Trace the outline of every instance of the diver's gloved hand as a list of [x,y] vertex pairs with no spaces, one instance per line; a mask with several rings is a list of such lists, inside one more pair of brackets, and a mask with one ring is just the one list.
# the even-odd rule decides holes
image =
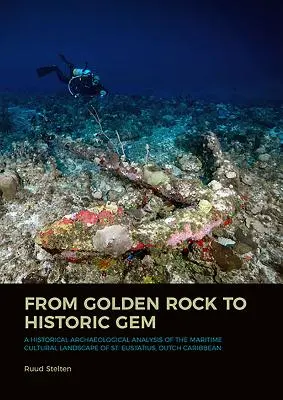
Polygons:
[[105,90],[101,90],[100,93],[100,97],[104,97],[107,93]]

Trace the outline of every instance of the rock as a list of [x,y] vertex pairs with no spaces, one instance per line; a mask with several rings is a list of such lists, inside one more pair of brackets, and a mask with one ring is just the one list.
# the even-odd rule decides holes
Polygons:
[[266,153],[262,154],[261,153],[258,157],[258,160],[264,162],[268,162],[270,160],[271,156],[270,154]]
[[230,271],[234,269],[239,269],[243,266],[243,262],[239,257],[231,248],[227,247],[224,246],[214,241],[211,243],[212,254],[216,262],[222,270],[227,272]]
[[42,276],[37,272],[32,272],[23,278],[22,279],[22,283],[25,284],[46,284],[47,282],[47,278],[46,276]]
[[252,247],[251,247],[248,245],[244,243],[239,242],[235,244],[234,250],[235,252],[241,255],[244,254],[248,253],[252,251]]
[[130,209],[128,212],[128,214],[132,216],[135,220],[139,221],[143,219],[146,214],[146,213],[143,209],[139,208],[135,209]]
[[161,210],[164,205],[162,200],[156,196],[152,196],[144,207],[144,210],[147,212],[153,213],[157,213]]
[[240,228],[237,228],[235,232],[235,236],[238,242],[240,242],[248,246],[254,250],[257,249],[258,245],[254,241],[251,232],[244,232],[244,230]]
[[36,258],[39,261],[47,261],[52,259],[52,256],[46,251],[39,246],[40,245],[35,244]]
[[256,220],[255,219],[252,223],[252,227],[258,232],[261,233],[265,233],[266,231],[266,229],[264,225],[260,222]]
[[169,164],[165,164],[164,167],[165,168],[171,172],[174,176],[181,177],[183,173],[181,169],[174,165]]
[[249,186],[252,186],[253,184],[253,178],[251,176],[247,175],[243,175],[242,177],[241,175],[241,181],[245,184]]
[[0,174],[0,197],[2,194],[2,197],[6,200],[10,200],[14,199],[19,188],[20,184],[20,179],[17,173],[13,171],[5,171],[4,173]]
[[6,162],[4,160],[0,160],[0,173],[3,173],[6,167]]
[[261,203],[257,203],[257,204],[252,205],[254,206],[248,206],[247,208],[251,213],[255,215],[260,213],[261,212],[263,208],[263,204]]
[[217,191],[221,189],[223,187],[221,183],[219,181],[213,180],[208,184],[208,187],[212,189],[213,191]]
[[182,171],[189,172],[194,172],[192,173],[199,172],[202,168],[202,164],[200,160],[195,156],[193,154],[189,153],[190,154],[184,154],[178,157],[178,165]]
[[251,224],[253,220],[254,219],[248,216],[246,216],[245,219],[245,223],[248,229],[249,228],[251,227]]
[[170,181],[169,177],[166,174],[166,173],[154,165],[149,164],[145,166],[144,165],[143,174],[143,178],[145,182],[152,186],[164,185]]
[[142,264],[147,267],[149,268],[153,268],[154,266],[154,259],[149,255],[145,255],[143,259],[142,260]]
[[95,251],[108,255],[111,255],[115,257],[119,256],[123,254],[127,251],[130,250],[133,244],[132,239],[129,232],[127,227],[120,225],[111,225],[113,226],[108,226],[101,230],[97,231],[93,239],[93,246]]
[[237,177],[237,175],[235,171],[227,171],[226,173],[225,171],[225,176],[229,179],[233,179]]
[[107,194],[108,201],[118,201],[121,196],[120,193],[115,190],[110,190]]
[[97,200],[98,200],[102,199],[103,195],[101,191],[95,191],[92,195],[93,198]]
[[259,154],[263,154],[267,151],[266,150],[264,146],[262,146],[260,147],[255,151]]

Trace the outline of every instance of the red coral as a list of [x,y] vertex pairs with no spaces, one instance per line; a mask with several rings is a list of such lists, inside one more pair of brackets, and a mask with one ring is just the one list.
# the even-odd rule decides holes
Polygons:
[[75,218],[76,221],[79,221],[88,224],[96,224],[98,221],[99,217],[97,213],[92,212],[88,210],[80,210],[82,211],[78,212]]
[[118,207],[117,211],[117,215],[120,216],[122,216],[124,212],[123,208],[122,207]]
[[230,225],[233,221],[232,222],[232,218],[229,217],[223,222],[223,226],[225,226]]
[[144,243],[140,242],[139,241],[136,245],[131,248],[132,251],[136,251],[141,250],[147,247]]
[[137,251],[147,248],[157,247],[155,244],[155,246],[152,244],[145,244],[141,242],[138,242],[136,245],[131,248],[131,251]]
[[[117,212],[116,214],[109,210],[103,210],[97,213],[87,210],[82,210],[76,214],[75,218],[74,219],[75,221],[79,221],[87,224],[91,224],[93,225],[98,223],[104,225],[110,225],[114,223],[117,215],[119,217],[123,215],[124,211],[122,207],[118,207]],[[65,222],[63,223],[69,223],[73,222],[73,220],[69,220],[65,218]]]
[[58,225],[62,225],[73,224],[74,222],[73,220],[65,217],[63,217],[58,223]]
[[49,230],[41,232],[40,233],[40,237],[44,237],[47,236],[52,235],[54,234],[54,230],[53,229],[49,229]]
[[207,235],[216,227],[217,227],[223,223],[224,222],[220,219],[218,220],[212,221],[202,227],[202,229],[198,231],[193,233],[191,230],[190,224],[186,223],[183,227],[183,231],[178,231],[171,235],[167,241],[167,245],[172,246],[174,247],[183,242],[186,240],[191,239],[194,241],[198,241],[202,239]]
[[100,224],[104,224],[106,225],[111,224],[113,223],[115,219],[115,215],[110,211],[106,210],[102,210],[98,215],[98,220]]

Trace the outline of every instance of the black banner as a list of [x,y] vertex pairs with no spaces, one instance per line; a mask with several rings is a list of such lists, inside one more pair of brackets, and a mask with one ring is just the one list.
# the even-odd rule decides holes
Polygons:
[[2,350],[5,355],[5,375],[24,377],[25,381],[31,383],[42,383],[52,381],[62,382],[66,380],[78,382],[106,369],[126,361],[128,366],[146,359],[149,364],[175,359],[212,361],[216,358],[234,360],[236,356],[245,359],[251,359],[256,355],[273,352],[280,343],[275,340],[279,333],[279,319],[282,312],[282,285],[153,285],[1,285],[1,302],[4,312],[1,331]]

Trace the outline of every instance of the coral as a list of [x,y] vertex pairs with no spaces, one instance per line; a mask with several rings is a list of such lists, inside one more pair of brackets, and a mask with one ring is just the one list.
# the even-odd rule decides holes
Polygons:
[[223,221],[221,219],[214,221],[213,221],[204,226],[199,230],[193,233],[191,229],[190,224],[186,224],[183,229],[183,230],[175,233],[171,235],[167,242],[168,245],[174,247],[186,240],[190,239],[194,241],[196,241],[200,240],[207,235],[215,228],[221,225]]
[[212,207],[212,204],[208,201],[204,199],[201,199],[198,205],[198,210],[199,208],[200,213],[207,214],[211,211]]
[[237,168],[223,151],[218,138],[214,132],[209,132],[205,136],[205,141],[204,145],[205,151],[204,153],[208,162],[211,164],[212,163],[213,174],[213,178],[221,183],[227,187],[231,182],[235,185],[239,185],[239,172]]
[[[64,250],[73,251],[74,249],[85,252],[91,252],[93,249],[91,234],[95,234],[95,232],[103,226],[107,226],[123,220],[123,208],[118,206],[113,203],[108,203],[93,208],[90,210],[82,210],[76,213],[67,215],[42,229],[35,238],[36,243],[47,249],[61,253]],[[77,254],[74,258],[78,258]]]
[[99,219],[99,214],[97,213],[92,212],[88,210],[83,210],[76,214],[76,215],[73,221],[79,221],[87,224],[92,225],[97,223]]
[[177,157],[177,164],[181,170],[190,173],[198,173],[200,172],[202,168],[202,164],[200,160],[195,156],[191,153],[187,153],[189,154],[182,154]]
[[148,164],[144,166],[143,171],[143,178],[146,183],[152,186],[164,185],[165,184],[169,182],[169,177],[159,168],[158,168],[154,165],[153,165]]
[[[108,255],[110,254],[115,257],[122,255],[129,250],[138,251],[147,248],[152,248],[165,249],[171,247],[175,247],[188,239],[199,240],[210,233],[213,229],[221,225],[223,221],[220,216],[216,220],[212,207],[206,208],[205,212],[201,209],[185,209],[175,210],[170,217],[153,221],[149,221],[132,224],[132,220],[128,216],[121,215],[118,207],[115,215],[100,205],[101,210],[97,213],[87,210],[83,210],[71,215],[66,216],[46,227],[36,236],[36,243],[41,245],[46,249],[55,250],[60,253],[63,250],[71,250],[76,249],[83,252],[90,252],[90,258],[93,252]],[[119,225],[114,221],[120,221]],[[101,229],[102,226],[106,228]]]
[[93,247],[97,252],[105,254],[114,256],[115,257],[119,256],[123,254],[127,251],[131,249],[133,243],[128,229],[127,227],[119,225],[111,225],[113,226],[108,226],[102,229],[97,231],[93,238]]

